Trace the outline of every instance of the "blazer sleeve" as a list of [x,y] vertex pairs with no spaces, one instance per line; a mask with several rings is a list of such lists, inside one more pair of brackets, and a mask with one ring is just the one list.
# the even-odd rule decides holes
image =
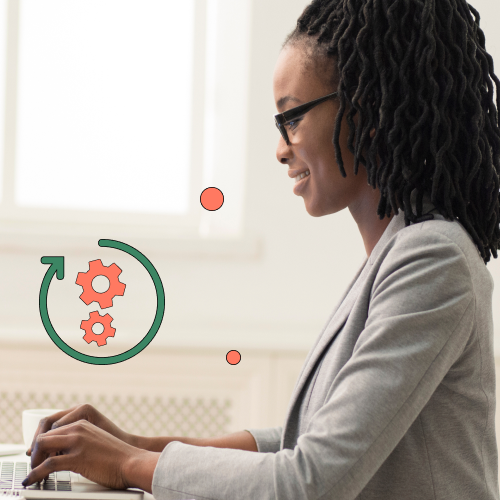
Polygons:
[[443,234],[429,230],[401,230],[381,264],[372,287],[367,319],[350,358],[337,375],[327,393],[324,406],[313,415],[305,432],[300,436],[294,449],[286,449],[273,453],[258,453],[240,450],[190,446],[176,441],[168,444],[162,453],[154,473],[152,488],[154,497],[159,500],[190,498],[228,500],[236,498],[257,498],[261,500],[288,499],[292,498],[352,500],[356,497],[380,467],[413,423],[451,367],[461,354],[473,330],[475,307],[475,299],[468,263],[459,246]]
[[270,452],[275,453],[279,451],[281,446],[282,427],[274,427],[276,428],[253,429],[244,429],[252,434],[257,444],[258,452],[263,453]]

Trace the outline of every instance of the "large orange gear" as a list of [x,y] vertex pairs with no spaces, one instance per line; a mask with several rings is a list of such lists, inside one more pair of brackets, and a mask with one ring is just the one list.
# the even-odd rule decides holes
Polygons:
[[[98,302],[101,309],[112,307],[113,303],[112,299],[118,295],[123,297],[126,286],[124,283],[120,282],[118,277],[123,271],[114,263],[107,267],[103,265],[100,259],[89,261],[89,270],[85,273],[79,272],[75,283],[83,287],[83,292],[79,298],[87,305],[95,301]],[[107,291],[100,293],[95,291],[92,286],[92,282],[95,277],[101,275],[106,276],[110,284]]]
[[[107,345],[107,337],[114,337],[116,329],[110,326],[113,319],[109,314],[102,316],[96,311],[90,313],[88,320],[82,320],[80,328],[87,333],[82,338],[89,344],[94,340],[100,346]],[[92,330],[92,328],[95,323],[100,323],[104,327],[104,331],[100,334],[95,334]]]

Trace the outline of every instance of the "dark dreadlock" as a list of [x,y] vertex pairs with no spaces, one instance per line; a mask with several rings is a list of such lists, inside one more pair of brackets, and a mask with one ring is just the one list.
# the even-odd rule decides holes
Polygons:
[[[489,262],[491,252],[496,259],[500,243],[500,131],[498,117],[500,106],[500,80],[495,76],[492,57],[485,49],[485,36],[479,26],[480,14],[464,0],[314,0],[306,8],[283,45],[303,44],[312,48],[312,58],[318,62],[318,56],[335,58],[335,74],[340,103],[333,139],[336,158],[342,176],[346,177],[339,145],[340,127],[347,100],[349,109],[346,119],[349,126],[348,148],[355,156],[354,172],[357,176],[359,161],[366,167],[369,185],[375,189],[377,184],[381,193],[377,214],[381,220],[404,206],[405,226],[421,217],[424,192],[430,193],[432,203],[449,220],[457,218],[474,240],[485,263]],[[409,194],[417,188],[417,215],[413,214]],[[359,112],[355,148],[353,144],[355,112]],[[495,108],[492,80],[496,83],[497,96]],[[373,127],[377,132],[371,140],[369,132]],[[368,161],[361,153],[367,145]],[[346,89],[357,88],[353,96]],[[377,153],[381,165],[377,168]]]

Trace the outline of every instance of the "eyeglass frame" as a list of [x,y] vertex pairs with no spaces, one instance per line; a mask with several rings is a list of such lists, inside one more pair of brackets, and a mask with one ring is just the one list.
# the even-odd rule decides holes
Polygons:
[[304,115],[316,106],[324,102],[329,99],[336,97],[338,95],[338,91],[305,103],[281,113],[278,113],[274,115],[276,125],[287,145],[291,145],[285,126],[289,122]]

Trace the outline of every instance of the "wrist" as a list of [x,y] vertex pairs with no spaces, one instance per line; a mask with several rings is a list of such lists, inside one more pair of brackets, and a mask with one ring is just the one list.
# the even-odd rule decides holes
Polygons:
[[125,461],[122,468],[123,482],[126,486],[126,487],[139,488],[149,493],[152,493],[152,483],[155,469],[161,453],[147,451],[141,449],[133,448],[133,450]]

